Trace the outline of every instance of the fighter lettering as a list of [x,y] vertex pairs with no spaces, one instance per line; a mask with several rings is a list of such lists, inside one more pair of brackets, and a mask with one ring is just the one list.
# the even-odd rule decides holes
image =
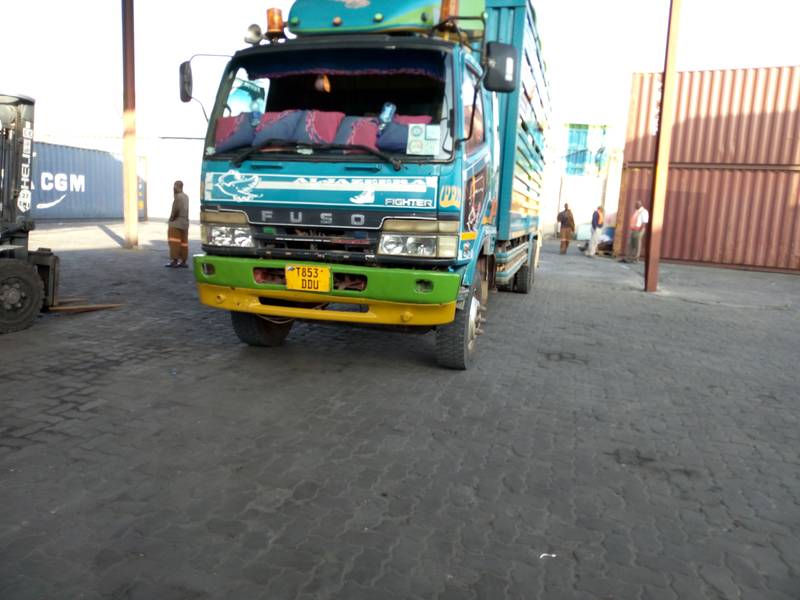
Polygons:
[[385,198],[385,206],[403,207],[406,208],[433,208],[433,200],[429,199],[399,198]]

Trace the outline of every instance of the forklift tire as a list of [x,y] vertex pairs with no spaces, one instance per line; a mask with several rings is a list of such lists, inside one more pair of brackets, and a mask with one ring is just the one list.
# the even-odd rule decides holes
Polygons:
[[480,302],[481,293],[480,288],[473,283],[463,309],[456,310],[454,322],[436,327],[436,355],[438,364],[443,367],[458,370],[467,370],[475,360],[477,336],[481,333],[480,328],[482,324],[485,307],[481,307]]
[[293,319],[277,319],[273,321],[255,314],[238,312],[231,312],[231,318],[234,331],[241,341],[251,346],[264,347],[275,347],[281,345],[290,331],[294,323]]
[[15,259],[0,259],[0,334],[23,330],[31,325],[42,308],[44,296],[43,283],[36,268],[27,262]]

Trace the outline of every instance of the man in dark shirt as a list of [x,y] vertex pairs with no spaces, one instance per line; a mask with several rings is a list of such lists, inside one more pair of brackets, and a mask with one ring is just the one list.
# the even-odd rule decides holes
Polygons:
[[189,201],[188,197],[183,191],[183,182],[179,180],[174,182],[173,190],[174,194],[174,199],[168,224],[168,243],[171,261],[164,266],[171,268],[188,268],[188,259]]
[[575,228],[575,224],[573,215],[567,204],[565,202],[564,210],[559,213],[557,219],[560,225],[560,237],[561,241],[560,250],[560,254],[566,254],[569,243],[572,238]]
[[598,206],[594,212],[592,218],[592,226],[591,235],[586,255],[593,258],[596,254],[600,236],[604,222],[604,216],[602,206]]

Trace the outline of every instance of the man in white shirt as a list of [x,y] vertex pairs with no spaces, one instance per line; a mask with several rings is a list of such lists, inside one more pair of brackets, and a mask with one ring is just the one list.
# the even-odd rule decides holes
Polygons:
[[626,262],[637,263],[640,257],[642,242],[649,219],[649,212],[643,206],[641,201],[637,201],[635,210],[631,217],[629,224],[629,243],[627,255],[624,261]]

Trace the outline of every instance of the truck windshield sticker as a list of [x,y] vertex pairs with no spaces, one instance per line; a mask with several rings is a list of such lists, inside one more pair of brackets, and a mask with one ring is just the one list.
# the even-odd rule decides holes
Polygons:
[[439,125],[433,125],[411,124],[408,129],[408,138],[406,150],[406,154],[413,155],[426,155],[433,156],[437,155],[441,146],[441,129]]

